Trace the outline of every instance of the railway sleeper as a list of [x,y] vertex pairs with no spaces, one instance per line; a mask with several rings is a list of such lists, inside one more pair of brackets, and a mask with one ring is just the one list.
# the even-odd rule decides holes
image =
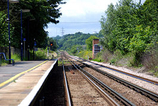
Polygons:
[[129,82],[123,80],[118,78],[115,78],[114,76],[102,71],[91,66],[87,64],[83,63],[85,65],[88,67],[89,67],[97,71],[98,72],[103,74],[116,81],[134,90],[137,92],[141,93],[141,94],[146,96],[155,101],[158,102],[158,100],[157,96],[153,96],[148,93],[145,92],[147,91],[141,91],[141,88],[137,87],[139,88],[135,87],[134,86],[133,84],[129,84]]
[[90,66],[91,68],[101,73],[105,73],[104,74],[105,75],[110,78],[113,79],[113,80],[118,82],[136,91],[137,92],[141,93],[141,94],[146,96],[155,101],[158,102],[158,98],[156,97],[151,96],[147,93],[143,91],[140,90],[140,89],[136,87],[135,88],[133,84],[129,84],[128,82],[118,78],[116,78],[112,75],[106,73],[107,72],[102,72],[101,70],[97,69],[93,68],[95,67]]

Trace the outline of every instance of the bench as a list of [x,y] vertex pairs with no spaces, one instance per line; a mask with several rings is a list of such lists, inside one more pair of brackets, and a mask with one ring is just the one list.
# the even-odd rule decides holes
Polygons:
[[[0,55],[4,55],[3,56],[6,61],[12,61],[12,65],[14,66],[15,64],[14,59],[7,59],[5,55],[5,53],[1,52],[0,51]],[[2,58],[1,56],[0,61]]]

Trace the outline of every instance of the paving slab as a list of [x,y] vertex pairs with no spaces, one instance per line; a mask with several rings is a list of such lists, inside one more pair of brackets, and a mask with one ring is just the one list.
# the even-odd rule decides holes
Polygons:
[[[30,69],[44,62],[44,60],[42,61],[24,61],[16,62],[14,66],[10,65],[4,66],[0,66],[0,84],[14,76],[20,73]],[[2,87],[1,85],[0,88]]]
[[[54,62],[55,61],[47,61],[47,62],[40,66],[30,71],[25,73],[21,76],[19,77],[14,81],[10,83],[6,86],[0,89],[0,106],[18,106],[25,97],[31,92],[34,87],[38,82],[40,79],[50,67]],[[36,65],[38,63],[38,64],[42,62],[43,61],[37,62],[36,61]],[[23,67],[25,67],[24,65]],[[19,72],[21,72],[20,70]]]

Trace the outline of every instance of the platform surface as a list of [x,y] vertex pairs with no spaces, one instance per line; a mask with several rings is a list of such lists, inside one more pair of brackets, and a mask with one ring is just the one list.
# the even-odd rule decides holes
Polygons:
[[11,65],[3,66],[0,67],[0,83],[4,82],[5,81],[19,73],[27,70],[45,61],[22,61],[20,62],[16,62],[14,66],[13,67],[11,63]]
[[[40,79],[44,74],[50,67],[54,62],[53,60],[51,61],[36,61],[20,62],[16,64],[13,66],[9,65],[11,66],[0,67],[0,82],[1,86],[6,80],[10,80],[11,82],[6,84],[0,88],[0,106],[18,106],[21,102],[31,91],[38,82]],[[15,79],[13,80],[11,79],[15,77]],[[20,75],[17,77],[15,76]]]

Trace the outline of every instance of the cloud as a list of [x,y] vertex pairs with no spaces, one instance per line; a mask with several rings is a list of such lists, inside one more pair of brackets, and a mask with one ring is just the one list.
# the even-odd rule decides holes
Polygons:
[[105,11],[110,3],[111,3],[115,4],[117,0],[111,0],[113,1],[107,0],[66,0],[67,3],[66,4],[62,6],[61,11],[62,12],[64,16],[76,17],[77,16],[85,16],[90,13],[91,13],[91,14]]
[[[58,35],[62,35],[62,27],[64,30],[64,34],[67,34],[79,32],[79,31],[85,33],[91,33],[98,32],[101,30],[101,26],[99,20],[100,22],[101,16],[105,15],[105,12],[108,7],[111,3],[115,5],[119,0],[63,0],[63,1],[68,3],[61,5],[61,10],[60,10],[62,14],[61,18],[59,18],[60,23],[56,24],[58,25],[52,24],[53,23],[48,24],[48,28],[46,29],[45,30],[49,32],[49,36],[52,37],[54,37]],[[134,2],[138,2],[140,0],[133,0]],[[146,1],[144,0],[140,1],[143,3]]]

